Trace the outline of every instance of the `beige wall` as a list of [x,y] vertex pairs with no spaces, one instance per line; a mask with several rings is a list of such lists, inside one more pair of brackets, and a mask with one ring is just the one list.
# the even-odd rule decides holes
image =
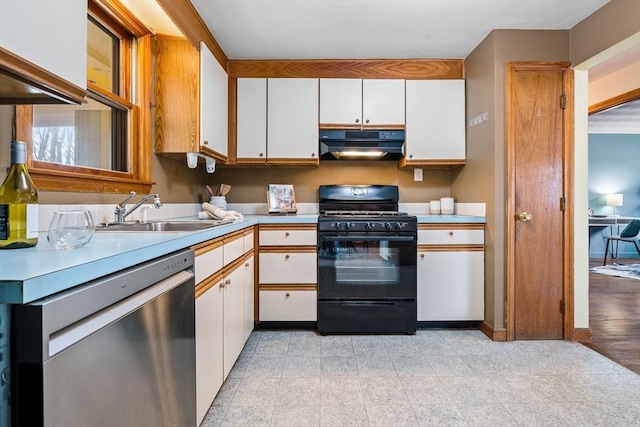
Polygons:
[[571,61],[576,66],[595,57],[620,42],[640,32],[640,0],[612,0],[611,1],[578,24],[570,30]]
[[[574,299],[575,311],[574,322],[576,328],[589,328],[588,228],[586,211],[588,207],[588,108],[591,102],[591,98],[588,80],[588,69],[631,47],[640,45],[640,0],[611,0],[610,2],[570,30],[571,60],[576,69],[575,90],[574,180],[574,245]],[[602,92],[598,97],[610,97],[618,95],[609,90],[606,95]],[[627,87],[619,87],[622,93],[627,91]]]
[[320,167],[288,168],[253,168],[221,167],[206,180],[213,187],[222,183],[233,186],[226,200],[232,203],[257,203],[266,201],[267,184],[294,184],[297,201],[303,203],[317,203],[318,197],[317,192],[319,185],[334,184],[383,184],[400,186],[400,201],[404,203],[423,203],[449,195],[450,172],[445,170],[424,170],[424,180],[420,182],[413,182],[413,169],[398,169],[395,161],[321,161]]
[[[451,193],[454,198],[467,201],[482,201],[487,202],[486,267],[485,320],[496,330],[505,330],[505,280],[504,276],[505,260],[505,219],[504,215],[505,191],[505,112],[506,64],[511,61],[569,61],[569,31],[505,30],[494,30],[465,60],[465,71],[467,83],[467,119],[486,111],[489,111],[489,120],[476,127],[467,129],[467,166],[453,176]],[[480,197],[485,200],[468,200],[474,197]]]

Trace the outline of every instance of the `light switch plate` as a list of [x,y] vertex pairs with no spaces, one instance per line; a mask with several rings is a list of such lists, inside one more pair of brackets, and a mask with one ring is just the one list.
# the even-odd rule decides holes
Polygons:
[[414,181],[423,181],[423,169],[417,168],[415,169],[414,170]]

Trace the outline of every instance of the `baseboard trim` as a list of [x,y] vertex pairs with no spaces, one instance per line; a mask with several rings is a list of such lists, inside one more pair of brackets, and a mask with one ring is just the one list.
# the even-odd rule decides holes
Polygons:
[[581,343],[591,343],[592,341],[592,330],[589,328],[574,328],[573,335],[573,340],[578,342]]
[[498,342],[506,342],[507,338],[506,330],[494,330],[492,326],[485,321],[482,321],[479,326],[479,330],[492,340]]

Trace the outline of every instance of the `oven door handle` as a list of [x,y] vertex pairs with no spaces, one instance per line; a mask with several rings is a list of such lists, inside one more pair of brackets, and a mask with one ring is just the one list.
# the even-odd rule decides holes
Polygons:
[[373,235],[353,234],[348,235],[337,236],[327,235],[323,235],[319,236],[319,240],[330,241],[381,241],[404,242],[411,242],[416,240],[415,235],[400,236],[396,235],[390,235],[386,236],[382,235]]
[[379,306],[392,306],[397,304],[394,302],[359,302],[353,301],[355,302],[344,302],[340,304],[341,306],[350,307],[363,307],[370,306],[368,307]]

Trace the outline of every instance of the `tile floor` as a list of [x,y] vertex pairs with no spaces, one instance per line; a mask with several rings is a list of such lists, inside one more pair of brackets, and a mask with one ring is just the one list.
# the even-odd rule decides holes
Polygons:
[[476,426],[640,426],[640,376],[578,343],[561,341],[525,341],[505,343],[492,342],[479,331],[424,330],[413,336],[320,336],[315,331],[255,331],[250,337],[242,353],[203,421],[202,426]]

